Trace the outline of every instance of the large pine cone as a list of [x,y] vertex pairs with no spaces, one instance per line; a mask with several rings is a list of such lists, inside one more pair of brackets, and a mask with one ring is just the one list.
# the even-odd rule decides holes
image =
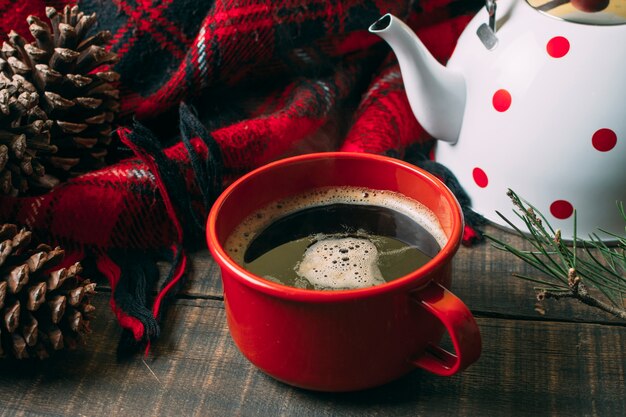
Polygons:
[[111,38],[111,32],[103,31],[89,37],[85,36],[96,20],[96,14],[86,15],[76,7],[66,6],[61,14],[51,7],[45,9],[51,25],[34,16],[28,17],[29,29],[35,40],[30,43],[12,30],[0,51],[0,193],[16,195],[30,188],[47,189],[71,175],[77,175],[103,166],[114,118],[119,108],[119,92],[113,84],[120,77],[115,71],[99,70],[117,61],[117,55],[105,50],[104,46]]
[[52,248],[45,244],[34,244],[31,232],[24,229],[19,230],[14,224],[2,224],[0,228],[0,356],[11,355],[19,359],[31,357],[46,358],[50,352],[66,347],[72,349],[84,342],[84,336],[90,332],[89,321],[95,308],[89,301],[90,296],[95,293],[95,284],[81,277],[82,268],[79,262],[64,269],[57,266],[63,259],[65,253],[60,247]]

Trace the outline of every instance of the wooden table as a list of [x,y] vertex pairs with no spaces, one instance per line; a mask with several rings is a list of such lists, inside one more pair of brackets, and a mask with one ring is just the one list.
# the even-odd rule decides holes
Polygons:
[[[95,302],[99,314],[92,324],[93,332],[85,349],[59,355],[44,363],[0,360],[0,415],[127,416],[163,415],[188,416],[335,416],[402,415],[421,416],[626,416],[626,324],[571,301],[549,302],[544,317],[536,313],[532,285],[512,277],[511,272],[531,272],[526,266],[511,256],[485,244],[471,248],[461,248],[455,262],[454,292],[465,301],[477,318],[483,337],[482,358],[463,373],[449,378],[434,376],[418,370],[390,384],[363,392],[336,394],[310,392],[285,385],[258,371],[238,351],[228,334],[218,269],[206,250],[193,254],[188,287],[170,309],[160,342],[153,349],[153,356],[144,361],[139,357],[124,363],[116,362],[115,350],[120,330],[108,306],[110,291],[101,286]],[[489,234],[519,243],[521,239],[489,227]]]

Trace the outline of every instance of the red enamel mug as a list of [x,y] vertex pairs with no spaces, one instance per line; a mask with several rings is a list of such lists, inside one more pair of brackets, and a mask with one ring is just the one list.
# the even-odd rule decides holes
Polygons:
[[[439,375],[454,375],[480,358],[481,340],[478,326],[466,305],[448,290],[451,282],[451,261],[461,242],[463,219],[458,202],[446,186],[432,175],[410,164],[392,158],[369,154],[339,152],[311,154],[282,159],[252,171],[229,186],[216,201],[208,217],[207,238],[209,249],[221,269],[227,320],[231,336],[239,349],[255,366],[280,381],[303,388],[322,391],[351,391],[382,385],[419,367]],[[352,186],[399,192],[422,203],[435,213],[447,237],[447,241],[438,254],[417,270],[390,282],[366,288],[330,291],[301,289],[268,281],[245,270],[228,256],[223,246],[235,227],[256,210],[274,201],[315,188],[330,186]],[[438,344],[447,330],[455,352],[446,351]]]

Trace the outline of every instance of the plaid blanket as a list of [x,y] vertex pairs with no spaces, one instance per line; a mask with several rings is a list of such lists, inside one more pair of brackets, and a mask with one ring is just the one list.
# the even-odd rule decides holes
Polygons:
[[[414,118],[405,95],[398,65],[388,46],[366,29],[383,14],[391,11],[412,26],[436,58],[445,63],[454,49],[456,40],[471,17],[483,3],[477,0],[429,0],[417,1],[349,0],[328,1],[314,0],[241,0],[237,1],[177,0],[79,0],[81,11],[98,13],[98,30],[109,30],[114,35],[109,48],[120,56],[115,68],[120,74],[121,112],[117,137],[118,158],[107,167],[70,180],[41,196],[0,199],[0,220],[24,224],[45,239],[64,246],[75,258],[91,257],[112,285],[111,307],[125,330],[119,353],[132,352],[158,337],[163,304],[183,284],[186,259],[184,250],[204,244],[203,224],[212,201],[226,184],[251,169],[280,158],[305,152],[337,150],[379,153],[406,159],[426,167],[448,182],[466,207],[469,203],[449,172],[428,159],[431,140]],[[0,2],[2,33],[14,29],[30,40],[25,18],[30,14],[44,16],[44,5],[63,7],[66,1]],[[154,297],[150,297],[159,277],[153,260],[166,254],[172,262],[172,269]],[[467,210],[466,243],[480,237],[471,226],[476,218]]]

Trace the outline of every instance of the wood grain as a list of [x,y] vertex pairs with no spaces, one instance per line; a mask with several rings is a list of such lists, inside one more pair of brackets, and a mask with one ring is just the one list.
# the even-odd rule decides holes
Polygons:
[[[532,286],[509,276],[512,271],[524,272],[526,267],[511,256],[484,246],[461,249],[455,261],[454,292],[467,303],[477,316],[483,339],[482,358],[462,374],[449,378],[437,377],[418,370],[390,384],[363,392],[338,394],[316,393],[290,387],[276,381],[254,368],[239,352],[230,338],[226,324],[218,269],[206,250],[193,254],[188,287],[169,309],[161,340],[153,347],[151,356],[144,362],[140,356],[122,364],[116,361],[115,352],[120,330],[108,306],[109,293],[103,285],[95,299],[97,316],[93,323],[93,333],[87,346],[75,352],[63,352],[46,362],[0,360],[0,416],[30,415],[69,416],[357,416],[544,416],[626,416],[626,324],[598,315],[590,315],[587,307],[569,302],[548,305],[548,313],[542,317],[535,313]],[[507,239],[516,239],[511,235],[499,235]]]
[[[573,300],[548,300],[542,303],[546,311],[545,316],[539,315],[535,310],[536,299],[535,284],[513,276],[514,273],[541,278],[547,278],[538,271],[516,258],[512,254],[494,249],[491,244],[486,243],[472,247],[461,247],[454,261],[453,291],[466,302],[474,312],[512,317],[522,317],[534,320],[554,320],[577,321],[600,323],[626,323],[613,316]],[[524,240],[514,234],[491,227],[487,227],[486,232],[520,249],[530,250],[531,246]]]
[[0,363],[0,415],[140,416],[180,415],[184,416],[279,415],[327,416],[334,415],[356,416],[395,415],[464,416],[588,415],[609,416],[623,415],[626,405],[624,394],[626,327],[594,324],[542,322],[489,318],[478,318],[484,342],[483,354],[479,362],[461,374],[450,378],[437,377],[418,370],[388,385],[363,392],[338,394],[318,393],[293,388],[276,381],[257,370],[240,354],[228,335],[222,303],[218,300],[178,300],[169,313],[170,319],[164,329],[166,336],[153,350],[153,355],[145,363],[139,358],[126,363],[116,363],[114,354],[118,330],[106,307],[106,297],[102,294],[95,300],[100,313],[94,324],[94,333],[86,349],[61,355],[45,364],[5,362]]

